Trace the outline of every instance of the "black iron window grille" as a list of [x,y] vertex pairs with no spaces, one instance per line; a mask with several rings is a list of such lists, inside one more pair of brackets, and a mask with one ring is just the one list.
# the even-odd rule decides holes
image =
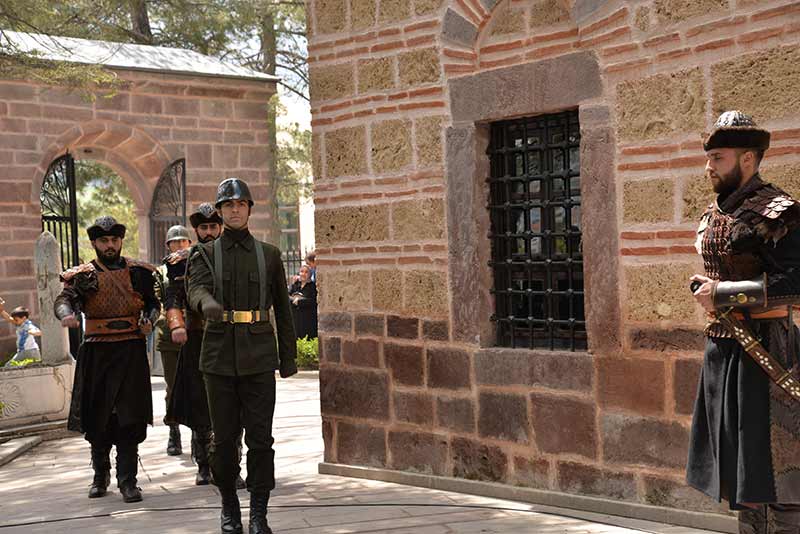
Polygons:
[[494,281],[495,313],[491,316],[496,325],[496,342],[498,346],[577,350],[587,350],[584,305],[583,266],[581,236],[580,131],[577,110],[562,113],[491,123],[488,153],[490,159],[489,196],[491,259]]

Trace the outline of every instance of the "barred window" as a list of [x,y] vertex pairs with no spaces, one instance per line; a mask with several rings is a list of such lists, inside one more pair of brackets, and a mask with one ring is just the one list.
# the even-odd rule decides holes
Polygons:
[[492,258],[490,263],[494,278],[495,313],[491,316],[496,325],[496,341],[499,346],[555,349],[585,350],[587,346],[584,307],[583,266],[581,237],[580,130],[577,110],[568,112],[491,123],[488,153],[490,159],[489,196]]

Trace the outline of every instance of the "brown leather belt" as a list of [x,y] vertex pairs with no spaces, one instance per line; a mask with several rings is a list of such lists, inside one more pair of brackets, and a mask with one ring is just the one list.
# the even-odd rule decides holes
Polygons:
[[138,316],[133,315],[131,316],[117,317],[97,319],[91,319],[87,318],[85,321],[85,335],[89,336],[98,335],[103,335],[127,333],[139,331]]
[[222,321],[235,324],[240,323],[252,323],[268,321],[269,317],[261,317],[261,310],[245,311],[225,310],[223,313]]
[[[788,317],[788,311],[786,307],[781,307],[767,310],[762,312],[754,313],[749,314],[750,318],[754,320],[780,319]],[[739,320],[745,320],[746,318],[745,314],[738,312],[731,313]]]

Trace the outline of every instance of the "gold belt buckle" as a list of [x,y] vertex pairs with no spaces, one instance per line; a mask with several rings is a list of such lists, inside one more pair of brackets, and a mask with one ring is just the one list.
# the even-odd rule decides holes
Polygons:
[[232,323],[254,323],[253,313],[252,311],[232,311]]

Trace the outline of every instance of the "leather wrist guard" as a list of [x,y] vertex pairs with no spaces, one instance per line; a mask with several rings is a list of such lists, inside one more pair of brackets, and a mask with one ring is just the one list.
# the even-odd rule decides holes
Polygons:
[[181,309],[175,308],[171,308],[167,310],[166,315],[167,326],[170,331],[174,330],[178,328],[186,328],[185,322],[183,314]]
[[760,277],[752,280],[736,281],[721,281],[716,284],[712,297],[715,308],[720,308],[732,306],[738,308],[767,308],[766,273]]

